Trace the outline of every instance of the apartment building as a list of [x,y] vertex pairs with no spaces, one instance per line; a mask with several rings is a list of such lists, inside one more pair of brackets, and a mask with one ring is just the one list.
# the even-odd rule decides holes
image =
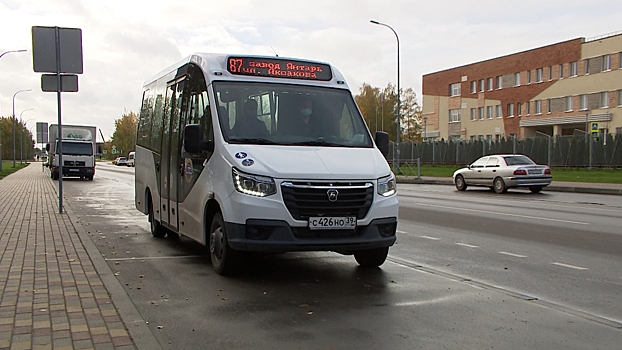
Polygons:
[[459,139],[468,140],[483,139],[494,140],[503,137],[515,136],[519,138],[532,137],[537,134],[556,135],[570,135],[581,131],[590,132],[595,121],[601,133],[622,133],[622,32],[591,39],[579,38],[534,49],[424,75],[422,99],[423,116],[427,118],[426,139]]

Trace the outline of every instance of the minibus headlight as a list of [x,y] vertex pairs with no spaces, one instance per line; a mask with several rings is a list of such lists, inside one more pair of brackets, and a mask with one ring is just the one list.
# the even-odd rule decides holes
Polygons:
[[249,195],[261,197],[272,195],[276,193],[276,186],[274,181],[272,178],[268,177],[246,174],[241,172],[234,167],[232,172],[234,185],[237,191]]
[[396,182],[395,178],[393,174],[389,175],[389,176],[378,179],[378,183],[377,190],[378,194],[379,194],[386,197],[390,196],[396,193],[397,188],[396,187]]

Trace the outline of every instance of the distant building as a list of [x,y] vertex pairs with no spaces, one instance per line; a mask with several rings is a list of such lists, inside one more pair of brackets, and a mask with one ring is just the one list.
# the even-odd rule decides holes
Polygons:
[[537,132],[549,135],[572,135],[577,130],[590,132],[594,121],[602,133],[622,133],[622,32],[591,39],[579,38],[509,55],[424,75],[423,80],[423,116],[427,117],[426,128],[427,139],[458,139],[469,140],[484,139],[493,140],[514,135],[520,138],[535,136]]

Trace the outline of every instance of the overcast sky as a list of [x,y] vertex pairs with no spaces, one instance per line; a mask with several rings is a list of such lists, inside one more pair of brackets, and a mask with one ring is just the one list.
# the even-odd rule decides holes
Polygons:
[[0,0],[0,53],[11,50],[28,49],[27,53],[10,53],[0,59],[0,116],[12,115],[13,95],[21,89],[32,89],[15,97],[15,112],[33,131],[36,122],[56,123],[58,115],[56,94],[40,90],[40,73],[34,73],[32,66],[32,26],[56,26],[82,29],[84,73],[79,76],[79,93],[62,93],[62,124],[96,125],[108,140],[114,130],[114,120],[120,118],[125,111],[139,112],[143,82],[157,72],[193,52],[251,54],[313,59],[330,62],[342,71],[355,95],[364,82],[380,88],[397,82],[396,38],[389,28],[371,24],[370,18],[388,24],[398,33],[400,44],[401,87],[414,89],[420,98],[422,74],[429,73],[580,37],[590,38],[622,30],[622,6],[619,0],[521,0],[479,0],[475,1],[453,0],[418,1],[400,0],[314,0],[310,1],[254,0],[192,0],[177,1],[141,0]]

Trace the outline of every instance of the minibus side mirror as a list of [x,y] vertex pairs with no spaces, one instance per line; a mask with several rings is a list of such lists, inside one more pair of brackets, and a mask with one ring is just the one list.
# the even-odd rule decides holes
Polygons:
[[208,141],[202,141],[202,133],[203,133],[201,125],[197,124],[190,124],[185,126],[184,131],[184,147],[185,151],[189,153],[196,154],[206,151],[212,152],[214,148],[214,143],[212,140]]
[[50,152],[49,151],[50,149],[50,145],[48,142],[45,147],[46,151]]
[[388,155],[389,147],[389,134],[385,132],[381,131],[377,131],[375,135],[375,140],[377,147],[380,151],[385,157]]

